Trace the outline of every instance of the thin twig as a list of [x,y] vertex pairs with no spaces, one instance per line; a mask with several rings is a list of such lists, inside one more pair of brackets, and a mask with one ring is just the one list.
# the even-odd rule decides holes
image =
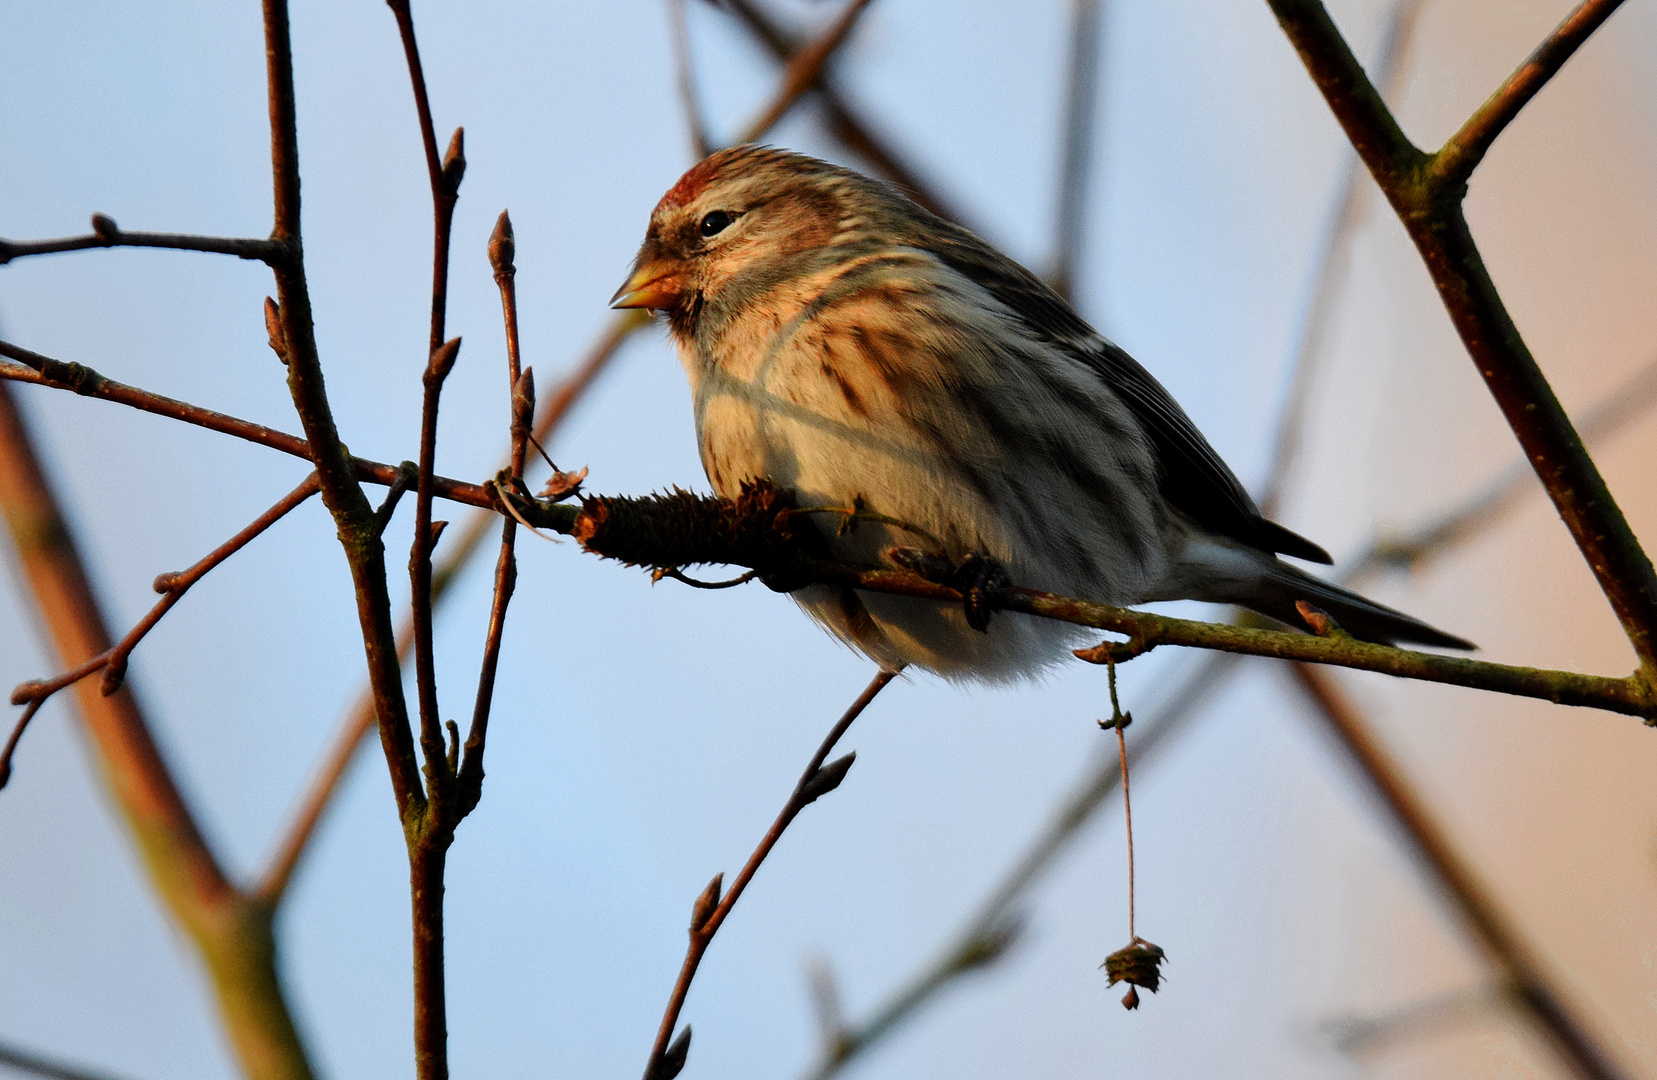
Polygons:
[[1545,1036],[1564,1062],[1578,1075],[1593,1080],[1618,1080],[1626,1075],[1567,1006],[1508,917],[1451,842],[1445,830],[1417,794],[1358,709],[1328,672],[1298,663],[1291,668],[1293,676],[1389,814],[1396,828],[1468,931],[1503,976],[1508,994]]
[[[999,957],[1015,938],[1019,924],[1016,909],[1116,789],[1121,776],[1118,762],[1103,753],[1050,814],[1046,825],[1037,833],[940,954],[859,1024],[841,1027],[840,1036],[808,1074],[809,1080],[827,1080],[892,1032],[966,972],[979,970]],[[1180,683],[1150,719],[1136,722],[1139,733],[1130,761],[1140,769],[1183,731],[1198,714],[1199,707],[1240,663],[1236,656],[1210,653],[1188,669]]]
[[690,37],[685,0],[666,0],[674,57],[676,84],[693,155],[697,161],[706,157],[714,150],[703,115],[696,86],[694,49]]
[[778,122],[807,91],[818,84],[829,61],[848,35],[870,0],[848,0],[840,15],[821,35],[793,53],[789,59],[780,86],[770,105],[743,129],[733,142],[740,144],[755,141]]
[[0,239],[0,266],[18,258],[46,254],[102,248],[125,247],[158,248],[233,255],[243,259],[271,263],[287,255],[282,246],[268,239],[223,237],[172,233],[121,230],[108,216],[99,214],[93,216],[94,232],[86,235],[31,241]]
[[[371,690],[365,688],[344,721],[291,819],[261,879],[259,894],[273,904],[281,897],[365,736],[374,729],[376,717]],[[631,310],[614,319],[586,355],[540,408],[536,423],[536,437],[547,440],[633,332],[649,321],[646,314]],[[450,587],[478,549],[489,528],[499,517],[485,495],[481,507],[450,533],[459,533],[454,540],[447,540],[431,577],[434,612],[450,593]],[[397,632],[398,661],[405,662],[412,645],[412,628],[405,623]]]
[[[112,402],[248,441],[311,462],[313,454],[307,440],[272,428],[107,379],[92,369],[77,363],[59,361],[0,340],[0,355],[17,360],[18,364],[0,363],[0,379],[48,387]],[[433,494],[448,500],[492,511],[497,505],[485,487],[440,476],[433,478]],[[358,480],[385,486],[396,484],[402,475],[401,467],[354,456],[347,459]],[[367,531],[376,532],[375,524]]]
[[[299,165],[292,55],[287,0],[263,0],[274,197],[274,238],[291,248],[292,258],[273,267],[278,287],[278,302],[290,393],[301,421],[321,485],[321,495],[332,516],[352,576],[367,667],[399,818],[406,822],[419,818],[425,806],[396,649],[384,555],[376,514],[356,480],[356,468],[340,438],[327,396],[314,331],[310,298],[302,259]],[[388,472],[385,483],[396,479]]]
[[[1415,570],[1482,534],[1534,488],[1535,474],[1527,462],[1520,457],[1452,509],[1431,518],[1407,532],[1391,535],[1383,533],[1346,565],[1339,579],[1346,584],[1387,568]],[[1657,358],[1583,414],[1578,430],[1587,445],[1595,446],[1646,414],[1657,398]]]
[[1585,0],[1574,9],[1440,149],[1428,170],[1428,182],[1442,189],[1464,185],[1497,138],[1519,113],[1580,47],[1621,4],[1623,0]]
[[148,633],[197,581],[245,546],[273,524],[317,492],[317,479],[314,472],[294,490],[243,529],[186,570],[157,576],[155,590],[163,594],[162,598],[118,643],[71,670],[49,679],[32,680],[19,684],[11,693],[12,705],[43,702],[60,690],[100,670],[106,671],[99,691],[107,697],[122,685],[129,655]]
[[1069,37],[1070,53],[1064,112],[1058,194],[1055,217],[1054,260],[1047,282],[1062,296],[1073,301],[1084,231],[1087,184],[1094,153],[1094,134],[1099,78],[1100,50],[1100,0],[1072,0]]
[[[457,819],[468,814],[480,798],[487,733],[503,637],[506,612],[516,584],[515,545],[517,522],[508,515],[502,523],[502,535],[495,573],[492,600],[471,723],[457,779]],[[515,284],[515,242],[509,216],[504,210],[498,219],[488,250],[502,305],[507,348],[507,375],[509,414],[510,475],[521,480],[535,410],[533,372],[522,369]]]
[[[961,216],[933,186],[923,181],[913,167],[849,105],[830,79],[824,77],[815,87],[824,107],[829,128],[836,138],[909,194],[917,203],[943,218],[965,224]],[[756,0],[722,0],[718,7],[733,14],[777,60],[787,64],[802,47],[802,41],[797,35],[784,29]]]
[[707,948],[747,886],[785,830],[805,806],[837,787],[856,754],[849,755],[824,768],[827,756],[856,719],[898,673],[881,670],[837,722],[815,752],[796,785],[787,802],[722,899],[718,893],[722,876],[716,877],[694,906],[687,953],[662,1020],[644,1075],[645,1080],[672,1080],[662,1067],[687,994]]

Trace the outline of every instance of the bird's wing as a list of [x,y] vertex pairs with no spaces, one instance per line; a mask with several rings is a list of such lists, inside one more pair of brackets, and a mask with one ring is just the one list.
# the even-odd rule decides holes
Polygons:
[[942,222],[937,236],[924,247],[944,263],[981,286],[1013,312],[1037,335],[1096,372],[1129,408],[1146,432],[1158,459],[1161,492],[1168,502],[1205,528],[1257,548],[1326,564],[1333,562],[1323,548],[1262,517],[1247,491],[1165,388],[1126,352],[1103,338],[1073,308],[1042,281],[971,234]]

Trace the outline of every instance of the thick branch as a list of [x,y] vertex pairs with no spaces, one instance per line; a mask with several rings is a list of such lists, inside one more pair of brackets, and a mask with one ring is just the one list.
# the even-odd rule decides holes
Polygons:
[[[286,1004],[278,976],[269,910],[250,902],[229,883],[170,774],[130,688],[106,696],[84,681],[75,695],[109,795],[126,822],[149,877],[172,916],[197,947],[212,980],[230,1041],[245,1072],[258,1080],[308,1080],[312,1072]],[[71,667],[108,650],[110,639],[89,580],[8,388],[0,383],[0,506],[17,548],[19,564],[61,661]]]
[[1453,190],[1464,185],[1497,137],[1597,28],[1620,6],[1623,0],[1584,0],[1436,153],[1428,171],[1429,183],[1442,190]]
[[1268,0],[1334,113],[1414,240],[1457,331],[1614,610],[1639,658],[1648,693],[1657,693],[1657,575],[1502,302],[1477,249],[1458,203],[1464,189],[1444,192],[1425,179],[1429,159],[1408,142],[1318,0]]

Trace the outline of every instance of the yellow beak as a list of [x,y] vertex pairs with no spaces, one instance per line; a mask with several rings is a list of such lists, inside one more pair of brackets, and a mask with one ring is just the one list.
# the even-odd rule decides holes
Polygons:
[[646,263],[638,267],[611,299],[611,308],[645,308],[657,310],[665,310],[673,306],[680,296],[680,283],[676,275],[676,267],[660,261]]

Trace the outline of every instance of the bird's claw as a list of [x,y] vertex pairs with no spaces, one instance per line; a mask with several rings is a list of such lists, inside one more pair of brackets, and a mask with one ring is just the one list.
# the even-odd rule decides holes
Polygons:
[[1000,596],[1011,583],[1006,572],[998,562],[982,555],[971,554],[956,568],[952,584],[961,592],[965,617],[970,627],[982,633],[987,633],[991,614],[999,606]]

